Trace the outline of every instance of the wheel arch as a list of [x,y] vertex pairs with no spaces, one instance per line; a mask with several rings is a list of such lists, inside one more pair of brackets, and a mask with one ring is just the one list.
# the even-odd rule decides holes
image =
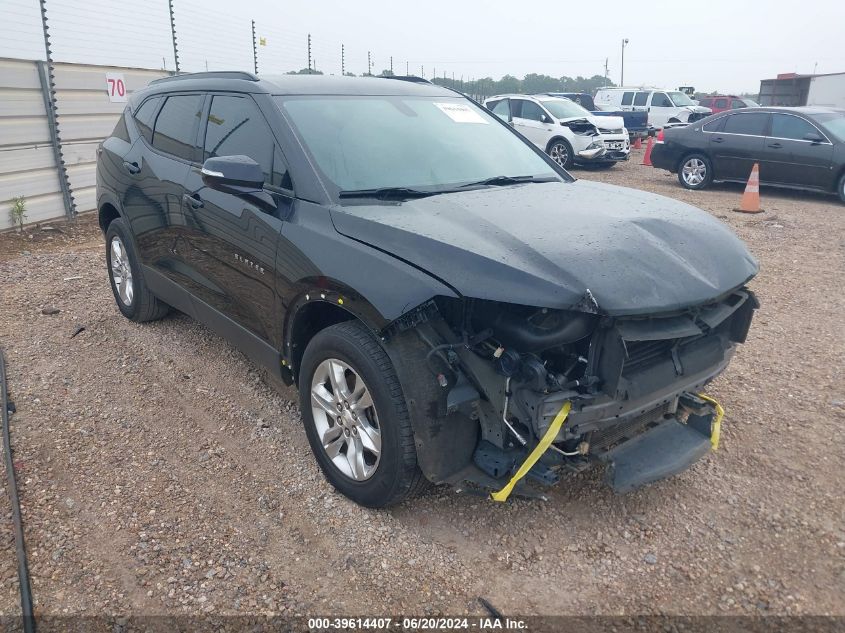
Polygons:
[[545,148],[545,152],[548,153],[551,147],[554,142],[560,140],[565,142],[569,147],[571,152],[573,151],[572,147],[572,143],[564,136],[560,134],[557,134],[551,138],[547,143]]
[[117,200],[108,195],[100,196],[98,203],[98,223],[104,235],[108,229],[109,224],[116,219],[122,217],[119,204]]

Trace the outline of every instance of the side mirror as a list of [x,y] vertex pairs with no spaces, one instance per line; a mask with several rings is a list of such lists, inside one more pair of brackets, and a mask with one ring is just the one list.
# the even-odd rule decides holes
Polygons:
[[211,157],[204,162],[201,172],[203,183],[210,188],[228,193],[237,194],[249,193],[262,189],[264,182],[264,175],[259,164],[249,157],[242,155]]
[[824,142],[824,139],[818,134],[814,132],[809,132],[804,136],[804,140],[811,141],[812,144],[818,144]]

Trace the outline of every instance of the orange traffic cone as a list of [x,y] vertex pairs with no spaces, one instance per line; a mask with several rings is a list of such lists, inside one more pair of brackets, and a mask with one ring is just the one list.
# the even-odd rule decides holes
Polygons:
[[643,158],[642,165],[652,166],[651,158],[651,154],[654,142],[654,138],[650,136],[648,139],[648,141],[645,152]]
[[637,149],[638,150],[642,148],[642,142],[640,137],[638,136],[635,141],[632,147],[633,149]]
[[741,200],[740,207],[733,211],[748,213],[759,213],[764,211],[760,207],[759,184],[759,166],[756,162],[752,168],[751,173]]

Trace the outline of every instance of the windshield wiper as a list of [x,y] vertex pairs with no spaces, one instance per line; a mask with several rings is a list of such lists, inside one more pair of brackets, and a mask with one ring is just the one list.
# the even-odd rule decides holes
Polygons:
[[553,177],[521,176],[498,176],[475,182],[468,183],[460,186],[463,188],[485,186],[504,186],[523,183],[534,182],[550,182],[557,179]]
[[401,200],[415,198],[419,198],[436,195],[443,191],[427,191],[403,187],[384,187],[380,188],[353,190],[345,190],[338,193],[339,198],[374,198],[384,200]]

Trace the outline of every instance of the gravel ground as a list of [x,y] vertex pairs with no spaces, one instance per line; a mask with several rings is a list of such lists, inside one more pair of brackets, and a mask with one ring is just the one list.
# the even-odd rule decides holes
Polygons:
[[[762,303],[748,342],[709,391],[727,407],[722,448],[681,475],[626,496],[613,496],[596,470],[562,481],[544,502],[514,499],[503,505],[436,487],[414,502],[386,511],[362,510],[334,492],[318,471],[303,433],[294,391],[272,383],[229,344],[185,316],[174,315],[154,324],[137,325],[119,316],[107,283],[102,240],[92,217],[58,231],[0,235],[0,343],[7,351],[11,392],[18,409],[12,429],[37,614],[85,614],[482,614],[478,595],[510,614],[845,614],[845,560],[843,430],[845,419],[843,316],[845,312],[845,208],[831,197],[763,190],[764,215],[734,214],[742,187],[720,185],[702,193],[682,190],[673,176],[639,165],[641,152],[631,162],[606,171],[576,170],[576,176],[653,191],[692,203],[726,221],[751,247],[763,269],[752,285]],[[4,488],[0,527],[0,616],[19,612],[12,531]]]

